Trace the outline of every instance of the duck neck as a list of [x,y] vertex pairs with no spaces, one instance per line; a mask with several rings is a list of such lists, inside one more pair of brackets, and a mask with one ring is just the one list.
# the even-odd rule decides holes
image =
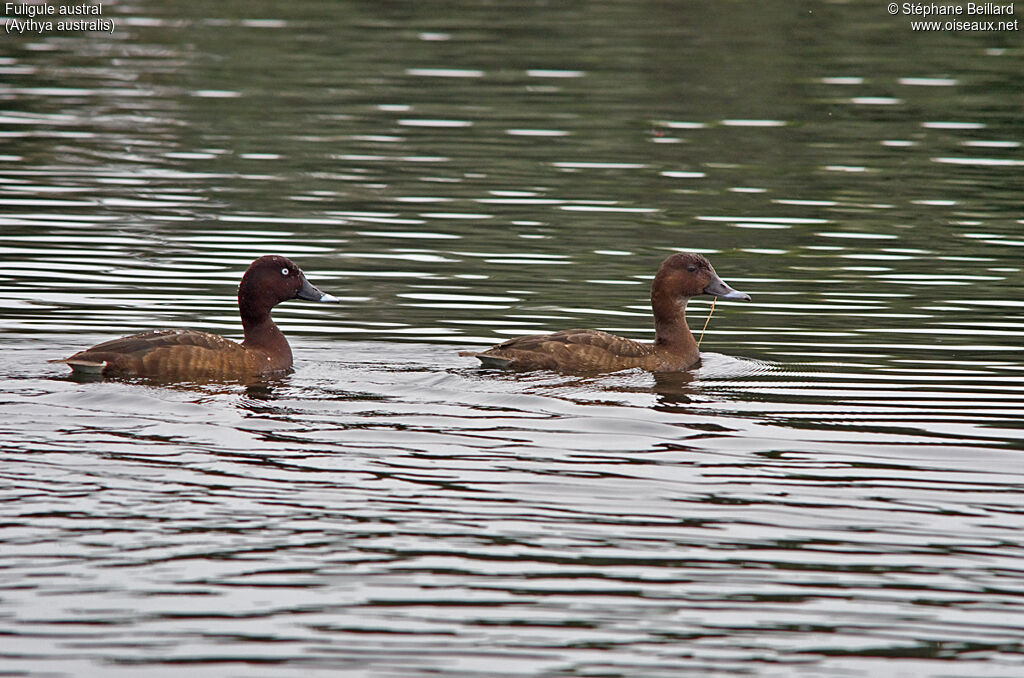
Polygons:
[[685,312],[688,298],[672,298],[666,295],[652,294],[652,305],[655,321],[655,345],[679,354],[686,354],[696,360],[699,356],[698,347],[686,321]]
[[275,362],[279,362],[286,367],[291,366],[292,358],[290,347],[284,335],[273,321],[268,310],[260,308],[254,308],[250,305],[240,301],[239,305],[244,333],[243,346],[250,349],[257,349],[268,353]]

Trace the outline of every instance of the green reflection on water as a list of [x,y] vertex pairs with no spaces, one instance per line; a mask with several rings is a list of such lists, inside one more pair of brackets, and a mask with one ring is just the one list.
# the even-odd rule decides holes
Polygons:
[[[912,34],[905,19],[863,2],[808,9],[788,3],[592,3],[582,6],[439,3],[205,3],[110,6],[120,23],[115,35],[69,34],[6,42],[16,115],[4,210],[29,215],[6,224],[10,237],[52,236],[30,252],[15,242],[10,257],[96,264],[96,253],[138,259],[140,272],[178,262],[218,274],[153,278],[136,287],[143,298],[209,294],[215,310],[183,302],[179,319],[231,329],[234,275],[250,257],[271,249],[293,255],[347,301],[339,318],[283,307],[280,316],[390,338],[488,336],[584,324],[649,337],[645,286],[661,258],[674,248],[706,251],[724,277],[756,298],[751,307],[725,307],[714,319],[709,337],[715,349],[761,358],[814,332],[833,345],[859,330],[937,329],[913,344],[975,342],[969,327],[1006,323],[1007,307],[957,303],[1015,299],[1020,277],[1019,34]],[[117,277],[88,276],[76,284],[95,296],[124,288]],[[424,303],[421,294],[514,298],[502,303]],[[104,241],[112,233],[128,236],[129,243]],[[152,323],[168,308],[157,303]]]

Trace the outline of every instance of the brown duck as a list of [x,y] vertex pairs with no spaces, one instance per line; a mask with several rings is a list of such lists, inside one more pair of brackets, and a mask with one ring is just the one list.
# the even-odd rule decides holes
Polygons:
[[322,292],[311,284],[300,269],[285,256],[267,255],[254,260],[243,276],[238,289],[238,303],[245,337],[241,344],[211,333],[193,330],[158,330],[136,334],[104,342],[66,358],[53,361],[67,363],[75,374],[115,377],[141,377],[180,381],[241,379],[285,371],[292,367],[292,353],[287,340],[271,318],[270,312],[278,303],[295,298],[338,304],[338,299]]
[[669,256],[660,266],[651,287],[651,299],[656,333],[654,343],[639,342],[594,329],[571,329],[544,335],[533,335],[514,338],[481,352],[464,352],[459,355],[478,357],[484,367],[530,370],[543,369],[578,373],[609,372],[632,368],[639,368],[654,372],[682,371],[696,366],[700,359],[699,348],[685,320],[686,304],[690,297],[705,294],[724,299],[750,301],[750,296],[729,287],[715,272],[709,261],[704,256],[694,253],[680,253]]

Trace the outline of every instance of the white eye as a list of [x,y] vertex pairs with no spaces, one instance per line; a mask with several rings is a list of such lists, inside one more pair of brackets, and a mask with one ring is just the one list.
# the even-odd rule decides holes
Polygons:
[[281,274],[284,276],[288,276],[290,272],[288,268],[286,267],[281,269]]

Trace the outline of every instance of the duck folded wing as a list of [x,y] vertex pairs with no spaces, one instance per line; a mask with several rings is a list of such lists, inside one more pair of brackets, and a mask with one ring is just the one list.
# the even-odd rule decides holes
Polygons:
[[192,330],[173,329],[169,330],[157,330],[144,332],[106,341],[78,353],[67,360],[90,354],[108,352],[131,354],[148,351],[157,348],[173,346],[196,346],[208,348],[216,348],[226,343],[231,344],[235,343],[221,337],[204,332],[199,332]]
[[587,329],[570,329],[544,335],[531,335],[508,340],[498,345],[495,349],[539,350],[543,346],[551,347],[552,345],[563,344],[567,350],[577,350],[583,347],[596,347],[614,355],[626,357],[641,357],[647,355],[652,351],[650,346],[599,330]]
[[531,335],[510,339],[484,352],[464,352],[463,355],[477,357],[485,367],[509,367],[519,369],[566,369],[576,371],[605,370],[614,365],[618,370],[639,365],[653,353],[652,346],[627,339],[598,330],[584,329],[572,329],[544,335]]

